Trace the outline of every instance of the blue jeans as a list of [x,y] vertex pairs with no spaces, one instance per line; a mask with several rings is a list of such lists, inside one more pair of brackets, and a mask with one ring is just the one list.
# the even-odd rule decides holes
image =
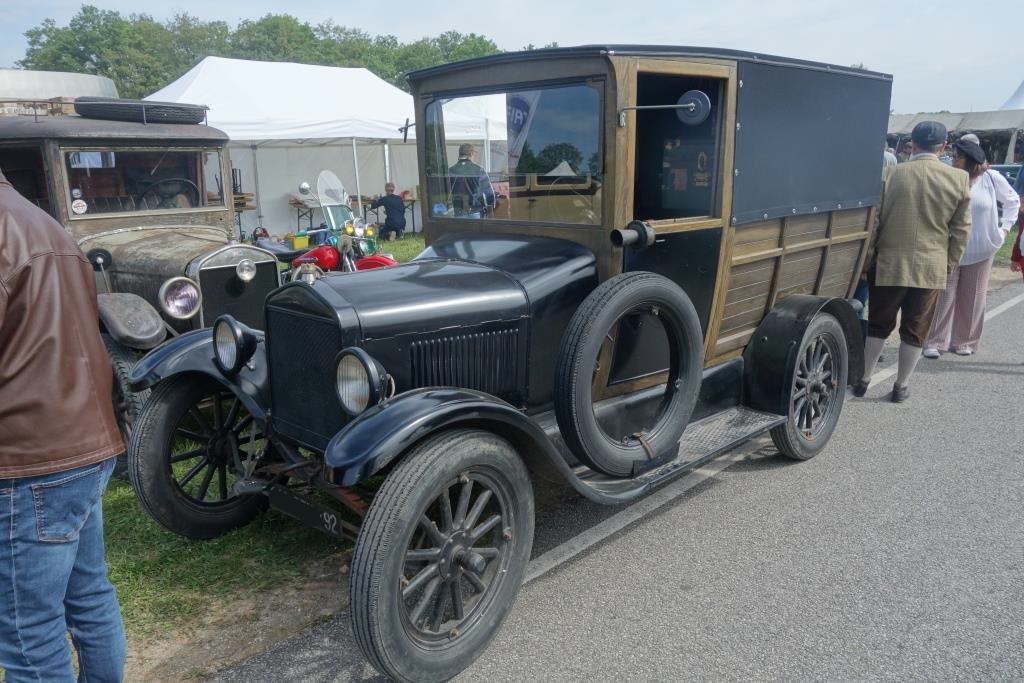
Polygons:
[[103,538],[102,497],[116,460],[112,459],[98,464],[42,476],[0,480],[0,667],[6,670],[7,683],[39,682],[58,683],[75,681],[66,635],[69,631],[79,660],[79,683],[117,683],[122,680],[126,643],[116,592],[107,577]]
[[858,282],[853,298],[860,302],[862,304],[862,308],[859,314],[860,320],[866,320],[866,307],[868,303],[869,295],[869,285],[867,280],[862,277]]

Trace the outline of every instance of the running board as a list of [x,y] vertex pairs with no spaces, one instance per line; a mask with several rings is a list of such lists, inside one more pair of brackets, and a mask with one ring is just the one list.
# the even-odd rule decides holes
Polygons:
[[[569,483],[587,498],[605,503],[628,502],[700,466],[714,458],[777,426],[785,423],[787,417],[738,406],[722,411],[688,426],[681,439],[677,453],[670,459],[661,458],[658,464],[632,478],[615,478],[597,472],[583,465],[573,466]],[[555,433],[547,436],[564,451],[556,426]]]

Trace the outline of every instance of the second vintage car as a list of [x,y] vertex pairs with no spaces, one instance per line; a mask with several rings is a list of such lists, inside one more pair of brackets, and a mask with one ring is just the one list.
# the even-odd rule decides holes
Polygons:
[[127,440],[148,392],[130,390],[127,375],[137,358],[172,336],[211,325],[219,315],[228,314],[259,330],[264,326],[263,302],[266,295],[280,284],[276,257],[268,251],[235,242],[231,176],[226,134],[202,123],[205,108],[102,98],[79,98],[71,112],[65,102],[16,103],[9,116],[0,116],[0,169],[19,192],[55,218],[71,233],[96,270],[101,328],[114,370],[114,409]]
[[[130,474],[142,505],[160,524],[186,537],[211,539],[249,521],[268,504],[328,533],[355,539],[348,594],[355,640],[372,665],[397,681],[441,681],[456,675],[484,650],[508,613],[530,560],[534,520],[533,477],[562,482],[594,502],[618,505],[635,499],[754,436],[768,432],[782,455],[804,461],[823,451],[839,420],[847,386],[862,375],[863,350],[856,310],[848,298],[858,280],[880,192],[879,146],[885,134],[891,79],[884,74],[763,55],[701,48],[592,46],[503,54],[412,73],[427,248],[412,263],[284,286],[267,297],[265,333],[225,314],[211,330],[179,336],[143,358],[132,376],[136,387],[153,389],[130,448]],[[487,139],[448,140],[448,124],[467,112],[488,112]],[[842,146],[842,164],[820,142]]]

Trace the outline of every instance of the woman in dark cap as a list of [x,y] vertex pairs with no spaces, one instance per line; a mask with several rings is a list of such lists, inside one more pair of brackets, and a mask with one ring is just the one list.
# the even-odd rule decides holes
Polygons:
[[[948,277],[947,286],[941,297],[922,354],[928,358],[938,358],[943,351],[952,350],[957,354],[967,356],[976,352],[983,328],[988,283],[994,255],[1002,245],[1014,222],[1020,208],[1020,198],[1003,178],[993,178],[998,174],[986,171],[985,154],[974,140],[960,138],[954,145],[954,166],[966,171],[970,177],[972,226],[970,237],[965,251],[958,265]],[[997,202],[1002,204],[1002,220],[999,216]]]

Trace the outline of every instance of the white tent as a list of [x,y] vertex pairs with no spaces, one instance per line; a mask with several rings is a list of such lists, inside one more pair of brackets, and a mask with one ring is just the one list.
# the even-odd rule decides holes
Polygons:
[[1023,80],[1016,90],[1004,104],[1002,105],[1001,110],[1017,110],[1024,109],[1024,82]]
[[297,228],[297,211],[289,203],[301,181],[315,182],[319,170],[332,169],[355,196],[382,193],[385,180],[395,181],[398,191],[414,189],[417,179],[415,144],[402,142],[403,134],[398,128],[414,116],[411,96],[364,69],[207,57],[176,81],[149,96],[148,100],[203,104],[209,107],[208,124],[224,131],[231,139],[232,165],[240,171],[242,190],[256,193],[257,212],[242,214],[242,224],[247,230],[260,224],[278,234]]

